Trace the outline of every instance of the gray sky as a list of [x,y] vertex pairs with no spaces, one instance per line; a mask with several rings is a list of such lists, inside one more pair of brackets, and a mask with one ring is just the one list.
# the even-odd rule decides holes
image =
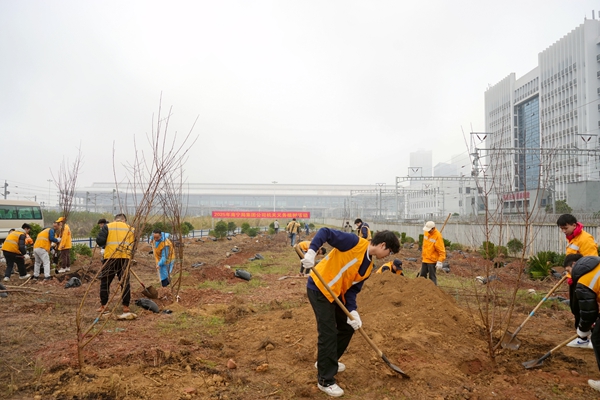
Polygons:
[[515,0],[495,1],[469,0],[415,2],[399,1],[20,1],[0,0],[0,138],[0,179],[9,181],[10,198],[48,194],[48,182],[63,160],[73,161],[80,146],[84,160],[78,180],[79,187],[113,180],[112,154],[114,149],[118,176],[124,176],[122,165],[134,157],[133,138],[140,143],[151,130],[161,91],[163,108],[173,107],[170,132],[185,135],[199,116],[192,135],[199,136],[186,165],[188,182],[225,183],[257,183],[394,184],[396,176],[407,176],[409,151],[432,150],[434,165],[467,150],[462,131],[484,131],[484,90],[513,72],[519,77],[537,66],[537,54],[561,38],[600,9],[600,2],[583,0]]

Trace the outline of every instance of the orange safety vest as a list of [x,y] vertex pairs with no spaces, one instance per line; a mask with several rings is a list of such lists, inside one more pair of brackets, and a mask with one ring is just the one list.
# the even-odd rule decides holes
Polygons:
[[443,239],[441,234],[436,228],[433,233],[425,232],[424,233],[422,249],[422,263],[435,263],[439,261],[441,262],[445,260],[446,256],[445,248]]
[[[376,272],[378,274],[380,274],[384,272],[389,271],[393,272],[393,260],[382,265]],[[394,273],[399,275],[403,275],[403,271],[401,269],[397,269]]]
[[104,259],[115,258],[121,258],[130,259],[133,246],[135,239],[133,231],[135,230],[125,223],[118,221],[107,224],[108,230],[108,235],[105,248]]
[[585,257],[586,256],[598,256],[598,247],[592,235],[585,231],[583,231],[573,239],[573,240],[569,242],[566,248],[566,255],[573,254],[580,254]]
[[70,228],[67,224],[64,224],[61,231],[60,236],[61,240],[58,244],[58,250],[62,250],[71,249],[72,247],[72,238]]
[[49,233],[51,228],[47,228],[45,229],[39,233],[34,244],[34,249],[37,248],[42,248],[49,252],[51,247],[51,244],[49,238]]
[[[348,251],[343,252],[335,248],[321,261],[314,267],[320,274],[328,285],[340,300],[344,302],[343,296],[351,286],[367,279],[371,274],[373,267],[373,259],[370,264],[364,276],[360,276],[358,272],[371,241],[359,237],[358,244]],[[330,293],[311,270],[311,276],[316,286],[331,303],[334,300]]]
[[9,233],[3,244],[1,250],[9,252],[18,254],[22,254],[19,248],[19,240],[21,235],[25,235],[24,231],[16,230]]
[[591,271],[579,278],[578,283],[588,287],[598,295],[600,294],[600,264]]
[[168,249],[167,264],[169,264],[173,261],[174,257],[173,245],[170,239],[166,239],[162,240],[158,245],[158,246],[153,248],[156,263],[158,264],[162,257],[162,252],[165,246],[168,246]]

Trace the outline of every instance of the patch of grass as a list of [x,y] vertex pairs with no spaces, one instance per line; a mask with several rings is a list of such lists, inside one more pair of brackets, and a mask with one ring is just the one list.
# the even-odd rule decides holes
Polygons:
[[178,332],[186,332],[186,336],[189,336],[189,332],[192,331],[199,335],[200,340],[200,333],[207,333],[211,335],[215,335],[219,333],[222,328],[225,324],[224,318],[219,316],[192,316],[185,312],[183,312],[171,320],[167,321],[163,321],[158,324],[161,334],[168,335],[172,335]]

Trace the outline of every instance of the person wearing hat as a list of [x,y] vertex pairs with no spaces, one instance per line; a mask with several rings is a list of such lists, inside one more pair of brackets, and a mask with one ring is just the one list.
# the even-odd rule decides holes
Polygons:
[[27,274],[23,257],[26,253],[26,239],[32,227],[25,222],[20,229],[15,229],[10,232],[2,245],[1,249],[6,260],[6,267],[4,281],[10,281],[10,277],[16,262],[20,277],[20,279],[28,279],[31,275]]
[[443,269],[443,262],[446,257],[445,247],[442,235],[435,227],[435,223],[432,221],[428,221],[423,228],[424,233],[422,249],[422,267],[420,272],[420,276],[425,278],[429,277],[437,286],[437,281],[436,270]]
[[390,271],[395,274],[404,276],[403,274],[402,261],[398,259],[394,259],[394,260],[386,263],[381,266],[376,272],[377,274],[381,274],[385,272]]
[[72,245],[72,238],[70,228],[66,222],[66,217],[59,217],[56,222],[59,224],[59,234],[58,236],[60,239],[58,246],[59,256],[59,263],[61,267],[57,272],[60,273],[64,273],[70,271],[70,267],[71,261],[70,256],[70,252]]
[[353,222],[356,226],[356,231],[358,236],[365,239],[370,240],[371,240],[371,232],[370,228],[368,224],[363,222],[360,218],[358,218]]
[[58,225],[55,221],[52,228],[46,228],[39,233],[33,246],[34,264],[34,274],[32,279],[36,280],[39,279],[40,272],[40,268],[43,264],[44,272],[44,276],[46,281],[51,279],[50,259],[49,254],[52,246],[57,244],[61,241],[55,237],[55,233],[58,227]]

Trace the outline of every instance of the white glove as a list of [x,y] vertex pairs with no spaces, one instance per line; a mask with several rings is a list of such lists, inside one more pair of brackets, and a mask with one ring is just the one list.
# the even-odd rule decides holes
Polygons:
[[316,253],[313,249],[309,249],[305,255],[301,262],[306,271],[314,267],[315,263],[315,259]]
[[353,319],[352,321],[348,316],[347,320],[347,322],[354,330],[358,330],[362,325],[362,322],[358,313],[356,310],[350,311],[350,315],[354,318]]
[[104,255],[105,249],[103,248],[101,248],[100,253],[102,255]]
[[437,270],[441,270],[443,267],[443,263],[441,261],[437,261],[436,264],[436,268]]
[[60,237],[56,237],[57,243],[60,243],[61,242],[61,238]]
[[583,332],[578,328],[577,329],[577,334],[580,338],[585,339],[586,339],[591,335],[591,331]]

